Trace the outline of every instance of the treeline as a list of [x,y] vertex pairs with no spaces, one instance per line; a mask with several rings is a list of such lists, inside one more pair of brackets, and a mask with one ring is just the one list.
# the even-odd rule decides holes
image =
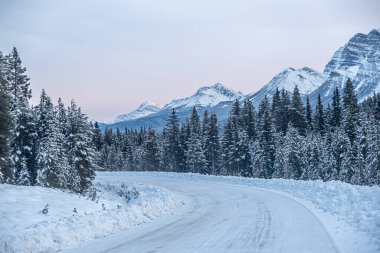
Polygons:
[[189,172],[218,175],[231,175],[248,177],[314,180],[337,180],[360,185],[380,185],[380,97],[377,93],[359,105],[352,82],[348,79],[342,95],[335,89],[333,101],[325,107],[319,95],[316,107],[312,108],[308,99],[304,105],[297,86],[291,95],[285,90],[277,90],[272,99],[264,98],[256,111],[250,101],[245,101],[241,104],[235,100],[222,133],[219,132],[216,114],[206,111],[201,118],[194,107],[191,117],[182,124],[173,110],[162,133],[158,133],[152,129],[142,129],[138,131],[126,130],[126,132],[107,130],[103,133],[96,127],[94,139],[97,151],[96,162],[99,166],[109,170],[152,170],[182,172]]
[[29,79],[26,73],[26,68],[22,66],[22,62],[15,47],[10,54],[5,56],[0,52],[0,182],[21,185],[33,185],[63,189],[81,193],[85,193],[89,188],[95,176],[94,163],[95,152],[93,138],[93,128],[81,110],[73,100],[67,109],[60,99],[57,105],[53,105],[51,98],[42,90],[39,104],[35,106],[30,105],[29,100],[32,94],[29,85]]

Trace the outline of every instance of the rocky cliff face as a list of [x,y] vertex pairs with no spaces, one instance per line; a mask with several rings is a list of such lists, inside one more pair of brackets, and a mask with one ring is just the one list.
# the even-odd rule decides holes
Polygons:
[[327,102],[331,101],[331,97],[336,86],[340,91],[349,77],[352,81],[358,96],[359,101],[362,101],[375,92],[380,92],[380,30],[373,30],[367,34],[357,34],[350,39],[347,44],[337,50],[326,66],[323,74],[327,80],[316,90],[310,95],[312,101],[320,93],[324,101]]

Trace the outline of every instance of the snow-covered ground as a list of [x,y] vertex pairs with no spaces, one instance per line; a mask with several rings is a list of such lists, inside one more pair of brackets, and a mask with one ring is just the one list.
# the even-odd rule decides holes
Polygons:
[[[75,246],[92,239],[100,238],[137,225],[148,222],[157,217],[170,213],[179,206],[183,206],[179,198],[164,189],[149,185],[131,183],[124,177],[120,179],[104,180],[98,178],[95,182],[95,186],[99,191],[97,195],[93,200],[88,197],[67,193],[57,190],[40,187],[17,186],[4,184],[0,184],[0,253],[15,252],[53,252],[66,248]],[[48,212],[46,215],[41,212],[48,203]]]
[[[102,172],[97,175],[95,186],[101,191],[97,202],[86,198],[46,188],[0,185],[0,252],[52,252],[59,249],[67,249],[66,252],[245,252],[359,252],[363,253],[380,252],[380,187],[355,186],[339,182],[302,181],[275,179],[268,180],[233,177],[206,176],[195,174],[185,174],[150,172]],[[40,212],[49,203],[49,211],[46,216]],[[136,199],[133,198],[133,186],[140,193]],[[125,196],[128,190],[131,199],[128,203]],[[78,213],[72,212],[75,207]]]
[[166,179],[169,177],[175,180],[184,180],[201,181],[259,188],[265,189],[291,198],[302,204],[318,218],[331,236],[341,252],[380,252],[380,187],[358,186],[336,181],[325,182],[319,181],[286,180],[282,179],[272,179],[268,180],[264,179],[234,177],[208,176],[190,173],[188,174],[149,172],[135,172],[135,174],[143,177],[152,176]]

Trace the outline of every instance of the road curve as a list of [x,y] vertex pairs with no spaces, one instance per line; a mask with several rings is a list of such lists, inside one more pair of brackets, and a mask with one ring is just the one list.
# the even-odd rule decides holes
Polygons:
[[255,188],[187,179],[174,179],[170,178],[136,175],[128,175],[128,180],[156,185],[185,196],[187,200],[185,206],[176,213],[136,227],[112,236],[89,242],[79,248],[64,251],[68,253],[95,253],[99,252],[126,253],[166,253],[199,252],[212,253],[235,252],[239,253],[248,252],[269,252],[298,253],[310,252],[323,253],[338,252],[333,241],[317,218],[301,204],[294,200],[279,194]]

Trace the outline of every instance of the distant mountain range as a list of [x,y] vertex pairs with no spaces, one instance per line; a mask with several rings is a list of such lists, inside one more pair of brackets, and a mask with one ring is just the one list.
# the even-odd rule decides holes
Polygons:
[[327,64],[322,74],[310,68],[306,67],[297,70],[293,68],[288,68],[279,73],[267,84],[262,87],[259,91],[246,95],[226,87],[220,83],[207,87],[203,87],[197,90],[195,94],[185,98],[173,100],[162,108],[151,102],[145,102],[135,110],[128,113],[117,116],[115,122],[110,124],[100,124],[100,128],[123,129],[127,128],[134,129],[139,129],[142,127],[150,127],[160,130],[165,126],[166,120],[172,109],[176,110],[177,114],[181,120],[185,120],[190,114],[193,107],[196,107],[201,115],[206,109],[216,113],[220,124],[224,123],[228,116],[232,102],[235,100],[243,101],[249,98],[256,107],[265,96],[271,98],[277,88],[286,90],[292,92],[296,84],[303,96],[309,96],[311,103],[314,104],[319,93],[325,103],[330,102],[335,87],[337,86],[341,92],[348,77],[352,80],[360,102],[375,92],[380,92],[380,30],[375,29],[368,34],[356,34],[343,46],[336,51],[331,59]]

